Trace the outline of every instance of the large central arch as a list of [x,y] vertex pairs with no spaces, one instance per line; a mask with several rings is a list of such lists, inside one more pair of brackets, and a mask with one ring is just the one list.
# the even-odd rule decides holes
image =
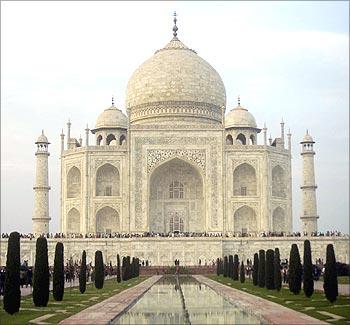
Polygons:
[[205,224],[203,181],[202,177],[198,169],[191,164],[179,158],[175,158],[158,166],[153,172],[149,180],[149,227],[150,231],[159,232],[167,232],[186,231],[200,232],[205,231]]

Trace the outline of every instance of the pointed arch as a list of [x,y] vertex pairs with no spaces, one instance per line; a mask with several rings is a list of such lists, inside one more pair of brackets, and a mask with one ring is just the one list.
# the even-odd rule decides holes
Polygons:
[[106,139],[106,145],[115,145],[117,144],[115,135],[113,134],[109,134]]
[[102,143],[102,135],[101,134],[97,136],[99,137],[96,138],[96,145],[100,146]]
[[250,139],[249,144],[251,145],[255,145],[256,144],[256,140],[254,135],[252,134],[251,136],[250,134],[249,141]]
[[272,170],[272,196],[284,198],[286,197],[286,182],[284,169],[279,165],[276,165]]
[[231,135],[229,133],[226,137],[226,145],[233,145],[233,139]]
[[240,133],[236,138],[236,142],[237,144],[246,145],[246,138],[244,134]]
[[68,171],[67,178],[67,198],[76,198],[80,197],[81,193],[81,173],[79,169],[75,166],[74,166]]
[[236,167],[233,174],[233,192],[234,196],[257,196],[257,181],[256,172],[253,166],[247,163],[243,163]]
[[107,163],[98,168],[96,175],[96,196],[120,196],[120,175],[118,169],[114,166],[108,163]]
[[244,205],[235,211],[234,216],[234,232],[237,233],[245,233],[256,232],[257,230],[257,220],[255,211],[250,207],[246,205]]
[[99,233],[108,233],[119,232],[120,230],[120,222],[119,213],[114,209],[108,206],[106,206],[97,211],[96,216],[96,232]]
[[272,228],[274,232],[282,232],[286,230],[286,226],[285,211],[279,205],[278,207],[274,209],[272,217]]
[[125,143],[126,143],[126,136],[123,134],[122,134],[119,139],[119,144],[122,145]]
[[73,209],[70,209],[67,215],[66,230],[67,233],[75,234],[80,233],[80,212],[75,208],[71,208]]

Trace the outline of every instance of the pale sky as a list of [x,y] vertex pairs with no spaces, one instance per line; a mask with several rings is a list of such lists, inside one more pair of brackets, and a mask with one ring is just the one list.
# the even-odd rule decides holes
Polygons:
[[[71,118],[73,137],[83,136],[86,124],[93,127],[99,113],[110,106],[113,94],[117,106],[124,111],[125,92],[128,80],[135,69],[172,38],[172,14],[175,9],[178,15],[178,38],[211,64],[220,74],[226,87],[227,99],[227,111],[237,105],[237,95],[241,96],[241,104],[255,116],[259,127],[266,123],[273,138],[278,137],[282,116],[292,134],[293,212],[294,230],[300,230],[301,198],[301,169],[300,142],[307,128],[316,142],[315,166],[319,222],[319,230],[338,230],[349,233],[349,2],[315,2],[135,2],[53,1],[23,2],[1,1],[1,232],[13,231],[28,232],[32,231],[33,189],[35,174],[35,141],[43,128],[51,143],[49,162],[51,232],[59,231],[59,213],[60,135],[62,127],[66,135],[66,121]],[[259,144],[263,140],[260,134]]]

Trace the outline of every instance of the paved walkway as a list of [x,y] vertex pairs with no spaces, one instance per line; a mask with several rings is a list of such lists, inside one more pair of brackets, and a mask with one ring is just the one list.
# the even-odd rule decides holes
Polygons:
[[109,298],[101,302],[89,307],[78,313],[60,322],[59,324],[68,325],[80,325],[78,324],[94,325],[107,324],[127,309],[129,305],[133,303],[161,278],[161,276],[152,276],[152,277],[144,281],[139,284]]
[[224,297],[233,304],[239,306],[237,307],[249,313],[259,317],[264,321],[270,324],[328,324],[326,322],[316,319],[304,314],[285,307],[276,303],[252,295],[225,285],[200,275],[194,275],[193,277],[198,281],[208,286]]
[[[350,284],[338,284],[338,290],[339,294],[344,295],[350,296]],[[323,286],[323,281],[314,281],[314,289],[317,290],[324,291]]]

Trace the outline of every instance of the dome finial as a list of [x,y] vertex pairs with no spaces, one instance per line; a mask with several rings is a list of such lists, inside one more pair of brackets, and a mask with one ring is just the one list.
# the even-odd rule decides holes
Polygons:
[[240,96],[238,96],[238,106],[240,106]]
[[175,10],[173,15],[174,17],[174,18],[173,22],[174,20],[173,35],[175,39],[177,36],[177,32],[178,28],[176,24],[177,20],[176,16],[177,17],[176,11]]
[[114,107],[114,96],[112,96],[112,107]]

